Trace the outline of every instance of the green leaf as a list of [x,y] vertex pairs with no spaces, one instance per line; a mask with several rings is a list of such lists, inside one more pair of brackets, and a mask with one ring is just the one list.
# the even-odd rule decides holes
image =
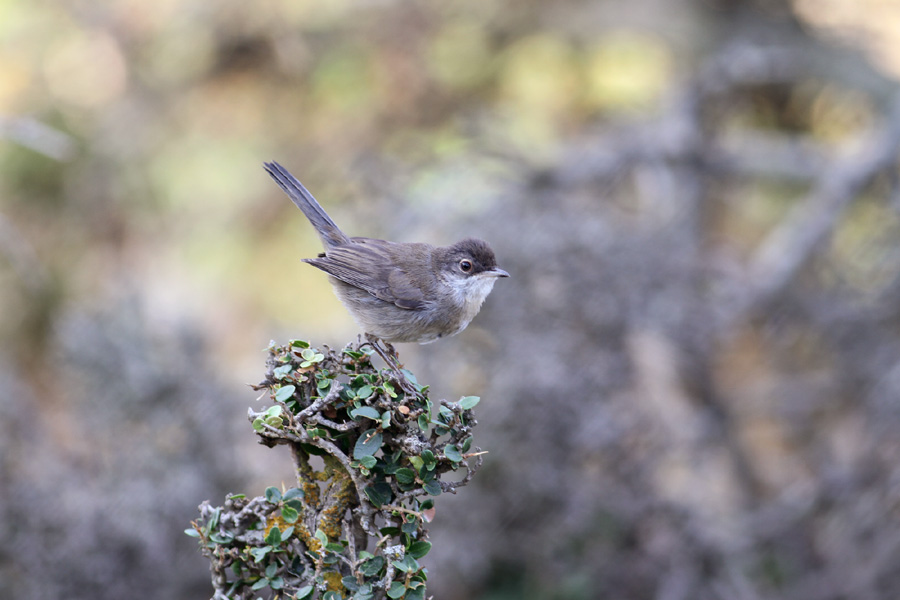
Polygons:
[[442,492],[442,488],[437,480],[433,480],[423,485],[423,489],[429,494],[433,496],[439,496]]
[[290,364],[286,364],[280,366],[273,369],[273,374],[275,379],[279,381],[290,375],[294,367]]
[[354,592],[359,590],[359,584],[355,577],[349,576],[344,576],[341,581],[344,587],[349,591]]
[[265,572],[265,576],[270,579],[276,575],[279,566],[276,562],[272,562],[266,567]]
[[[398,484],[404,485],[408,485],[414,483],[416,476],[416,472],[411,469],[407,468],[399,468],[394,475],[396,480]],[[417,457],[410,457],[413,458],[419,458]]]
[[406,564],[405,560],[403,561],[395,561],[392,563],[395,568],[403,572],[408,572],[410,571],[410,567]]
[[295,385],[286,385],[279,388],[278,389],[275,394],[275,400],[277,401],[284,402],[293,396],[296,389]]
[[463,442],[461,447],[462,453],[467,453],[471,447],[473,440],[473,436],[472,438],[471,436],[466,438]]
[[307,585],[297,590],[296,595],[297,600],[305,600],[313,594],[314,588],[312,585]]
[[394,567],[404,572],[414,572],[419,569],[419,565],[417,561],[411,556],[407,554],[402,560],[393,562]]
[[282,541],[284,541],[290,538],[294,531],[294,526],[288,526],[282,533]]
[[317,529],[315,533],[314,532],[314,537],[319,540],[319,541],[323,547],[329,543],[326,535],[321,529]]
[[259,590],[268,585],[268,580],[264,578],[262,578],[258,580],[251,586],[252,591],[253,590]]
[[285,492],[283,496],[283,500],[286,501],[292,500],[296,498],[303,498],[305,494],[300,488],[290,488]]
[[419,588],[413,589],[408,592],[404,598],[404,600],[424,600],[425,594],[425,586],[421,585]]
[[339,543],[333,542],[325,545],[325,550],[331,552],[338,553],[342,553],[344,550],[344,546]]
[[421,458],[423,459],[425,468],[429,471],[432,471],[435,467],[437,463],[436,457],[433,452],[429,449],[424,449],[421,454]]
[[246,494],[232,494],[227,496],[227,499],[230,500],[242,499],[246,498]]
[[[367,577],[376,577],[383,567],[385,562],[384,558],[381,556],[371,558],[364,563],[360,569],[363,574]],[[363,556],[361,552],[359,556]]]
[[450,444],[445,447],[443,452],[446,458],[453,462],[457,463],[462,461],[463,459],[462,455],[454,444]]
[[417,472],[420,472],[424,466],[424,462],[422,458],[418,456],[410,456],[409,459],[411,463]]
[[364,492],[372,504],[379,507],[390,502],[392,495],[390,486],[385,482],[381,482],[372,484],[364,488]]
[[210,531],[216,528],[218,525],[222,509],[222,507],[217,507],[213,512],[207,524],[207,531]]
[[[297,348],[308,348],[310,347],[310,343],[306,341],[302,340],[291,340],[290,343],[291,346]],[[302,598],[300,597],[298,596],[298,598]]]
[[381,415],[381,421],[382,421],[381,425],[382,429],[388,429],[391,424],[392,413],[389,409]]
[[373,456],[365,456],[359,460],[360,464],[367,469],[372,469],[377,463],[377,459]]
[[395,600],[402,598],[406,591],[406,586],[402,582],[394,581],[391,586],[387,592],[388,597]]
[[459,403],[460,407],[464,410],[470,410],[480,402],[480,397],[476,396],[467,396],[460,399]]
[[189,528],[184,530],[185,534],[191,537],[198,538],[200,537],[200,533],[196,530],[192,528]]
[[356,397],[363,399],[367,399],[373,394],[374,390],[373,386],[367,384],[358,389],[356,393]]
[[393,387],[390,383],[386,382],[382,386],[385,393],[392,398],[397,398],[397,395]]
[[250,551],[251,555],[254,559],[254,562],[258,563],[272,550],[272,546],[265,546],[261,548],[255,548]]
[[318,437],[327,437],[328,432],[324,429],[320,428],[310,428],[312,429],[307,429],[307,433],[313,438]]
[[280,545],[282,541],[281,531],[277,526],[273,526],[268,533],[265,538],[265,542],[269,545],[274,547]]
[[415,534],[418,529],[418,523],[417,519],[412,515],[412,521],[404,521],[401,527],[401,532],[411,535]]
[[380,449],[382,442],[382,435],[374,429],[370,429],[360,435],[354,447],[353,458],[358,460],[365,456],[371,456]]
[[374,600],[374,593],[371,583],[366,583],[361,585],[359,589],[352,597],[353,600]]
[[273,590],[278,590],[284,588],[284,582],[283,577],[279,576],[270,579],[268,585]]
[[209,540],[217,544],[227,544],[231,543],[234,539],[234,534],[231,532],[217,533],[219,532],[214,532],[209,535]]
[[299,511],[289,506],[286,505],[281,508],[281,515],[284,521],[288,523],[295,523],[299,517]]
[[258,417],[253,422],[252,426],[254,430],[258,432],[262,432],[266,429],[264,427],[264,423],[263,419]]
[[419,559],[423,557],[430,551],[432,545],[429,541],[420,540],[412,543],[407,550],[408,554],[414,558]]
[[304,359],[300,366],[303,368],[307,368],[313,364],[321,362],[324,358],[324,354],[317,352],[312,349],[303,349],[300,356]]
[[350,412],[351,417],[355,419],[358,417],[365,417],[374,420],[380,420],[381,416],[380,412],[376,408],[369,406],[362,406],[362,407],[355,409]]
[[394,454],[385,457],[384,460],[383,470],[386,475],[394,474],[400,467],[398,460],[399,461],[401,455],[401,451],[397,450]]
[[322,600],[342,600],[342,596],[337,592],[333,591],[328,591],[330,592],[326,592],[322,597]]
[[422,432],[427,433],[430,421],[430,420],[427,414],[423,413],[424,414],[420,414],[417,420],[417,424]]
[[271,486],[265,490],[265,497],[268,502],[272,504],[276,504],[281,501],[282,498],[280,490],[277,487]]
[[407,369],[403,368],[400,369],[401,373],[413,384],[417,386],[418,382],[415,376],[412,372]]

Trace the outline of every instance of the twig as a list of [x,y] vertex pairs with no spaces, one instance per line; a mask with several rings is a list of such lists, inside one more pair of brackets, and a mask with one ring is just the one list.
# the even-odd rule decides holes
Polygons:
[[764,240],[748,268],[751,290],[743,302],[728,316],[734,320],[753,313],[766,305],[787,287],[799,271],[811,258],[816,250],[834,230],[843,211],[875,176],[896,163],[900,149],[900,96],[896,96],[885,122],[860,140],[857,146],[862,149],[854,156],[835,159],[830,168],[825,169],[823,178],[810,195],[798,205],[778,227]]

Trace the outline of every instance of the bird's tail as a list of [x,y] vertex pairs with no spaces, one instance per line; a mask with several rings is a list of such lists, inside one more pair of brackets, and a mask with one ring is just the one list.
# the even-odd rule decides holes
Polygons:
[[275,161],[264,164],[264,168],[314,226],[326,249],[348,243],[349,239],[337,226],[302,183]]

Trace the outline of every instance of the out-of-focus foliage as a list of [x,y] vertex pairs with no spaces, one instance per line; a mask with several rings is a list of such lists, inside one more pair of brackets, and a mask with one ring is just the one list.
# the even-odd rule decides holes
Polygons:
[[802,27],[785,1],[746,0],[361,2],[138,0],[32,2],[0,0],[0,531],[0,597],[207,597],[207,569],[181,531],[201,500],[265,484],[291,468],[233,434],[268,339],[301,336],[342,346],[358,332],[319,273],[298,262],[320,250],[308,225],[261,170],[262,160],[277,159],[297,174],[350,234],[448,243],[465,234],[488,238],[512,277],[494,291],[477,320],[460,337],[400,352],[445,397],[479,392],[483,445],[491,449],[479,482],[442,506],[432,527],[429,588],[439,598],[895,598],[898,593],[897,469],[898,309],[896,118],[888,109],[897,84],[862,56],[891,71],[898,33],[890,2],[795,2]]

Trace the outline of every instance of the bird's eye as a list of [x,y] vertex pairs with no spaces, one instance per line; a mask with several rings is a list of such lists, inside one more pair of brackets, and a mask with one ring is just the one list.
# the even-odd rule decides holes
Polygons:
[[459,262],[459,267],[464,273],[468,273],[472,271],[473,265],[471,261],[467,259],[464,259]]

